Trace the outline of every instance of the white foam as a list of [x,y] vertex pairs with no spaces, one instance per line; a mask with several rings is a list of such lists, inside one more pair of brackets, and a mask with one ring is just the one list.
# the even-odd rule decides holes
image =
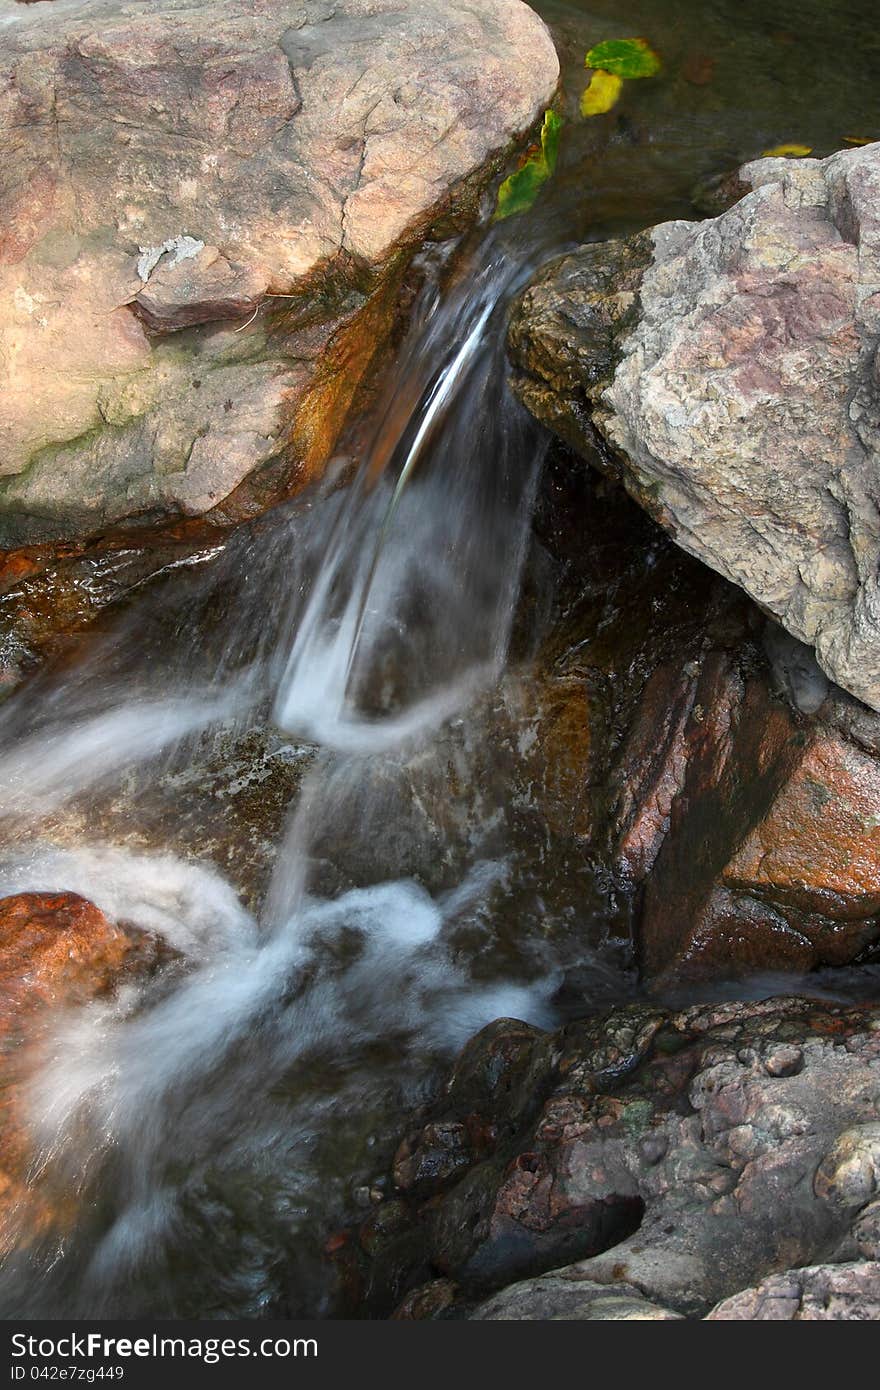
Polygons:
[[201,959],[232,948],[250,945],[256,941],[256,924],[228,883],[213,869],[169,854],[145,854],[108,844],[95,844],[69,849],[48,845],[36,846],[24,855],[0,863],[0,897],[27,892],[74,892],[91,901],[115,923],[130,923],[146,931],[158,934],[189,958]]

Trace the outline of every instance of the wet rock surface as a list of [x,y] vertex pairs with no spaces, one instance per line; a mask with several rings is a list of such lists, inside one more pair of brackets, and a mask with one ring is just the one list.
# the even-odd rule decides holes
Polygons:
[[[643,1004],[619,1008],[547,1034],[511,1020],[498,1020],[470,1041],[441,1093],[404,1138],[393,1172],[394,1189],[344,1245],[349,1292],[372,1314],[417,1317],[652,1319],[713,1316],[811,1317],[822,1300],[839,1310],[824,1316],[872,1316],[877,1266],[859,1261],[858,1232],[867,1232],[878,1196],[877,1133],[880,1114],[880,1009],[794,998],[695,1006],[677,1013]],[[830,1262],[827,1270],[793,1268]]]
[[753,190],[714,221],[665,223],[628,241],[586,246],[547,267],[527,291],[511,326],[511,348],[519,373],[517,388],[529,409],[593,462],[620,479],[681,546],[742,587],[798,639],[813,646],[827,675],[875,709],[880,709],[877,570],[878,538],[873,481],[877,463],[878,209],[880,202],[880,148],[877,144],[816,160],[762,160],[746,166],[739,177]]
[[269,0],[257,6],[237,0],[119,4],[119,0],[31,7],[3,0],[1,120],[6,157],[0,192],[0,253],[2,404],[0,411],[0,544],[93,535],[123,521],[149,522],[208,513],[218,522],[252,514],[317,474],[331,451],[356,389],[394,328],[400,279],[408,257],[437,219],[472,205],[477,181],[539,114],[557,85],[558,61],[543,23],[520,0],[490,0],[478,7],[421,0],[376,5],[366,0]]
[[0,1250],[6,1255],[20,1239],[35,1240],[52,1221],[64,1225],[75,1204],[74,1196],[42,1191],[38,1175],[27,1172],[33,1157],[33,1140],[26,1088],[30,1063],[51,1026],[56,1026],[66,1010],[76,1008],[112,991],[126,979],[142,977],[170,954],[154,939],[115,924],[93,904],[74,893],[23,893],[0,900],[0,1085]]
[[[613,485],[579,474],[572,456],[562,449],[551,457],[536,520],[539,553],[551,567],[555,586],[552,609],[541,618],[547,633],[526,668],[535,728],[519,760],[533,803],[547,818],[553,842],[587,858],[629,927],[645,982],[660,992],[684,982],[737,978],[768,970],[802,972],[872,956],[878,940],[878,834],[876,826],[879,717],[826,680],[810,650],[767,619],[735,588],[683,553]],[[526,598],[522,621],[541,612],[539,600]]]
[[17,1019],[38,1006],[59,1006],[87,999],[107,990],[116,979],[134,948],[132,939],[92,904],[72,893],[45,895],[26,893],[0,900],[0,972],[4,1015],[1,1027],[4,1037],[15,1032]]
[[145,587],[182,568],[194,570],[218,557],[226,537],[181,525],[145,542],[143,533],[122,533],[90,545],[46,545],[26,547],[0,555],[0,692],[8,694],[30,675],[82,648],[82,639],[87,629],[99,630],[102,614],[114,621],[123,607],[141,595]]

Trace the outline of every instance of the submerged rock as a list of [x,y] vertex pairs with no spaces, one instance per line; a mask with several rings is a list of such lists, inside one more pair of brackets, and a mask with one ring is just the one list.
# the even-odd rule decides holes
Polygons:
[[880,710],[880,538],[876,502],[880,406],[877,357],[880,325],[880,144],[818,160],[769,159],[745,166],[739,177],[752,191],[714,221],[665,223],[628,241],[586,246],[548,266],[525,293],[512,323],[510,339],[518,392],[534,414],[597,465],[618,478],[684,548],[744,589],[800,640],[813,646],[827,675],[876,710]]
[[[462,1127],[494,1136],[492,1145],[435,1174],[429,1194],[407,1191],[408,1210],[393,1193],[394,1231],[384,1245],[360,1241],[364,1282],[377,1308],[410,1280],[398,1316],[473,1316],[477,1318],[661,1319],[704,1316],[720,1301],[738,1295],[732,1307],[761,1305],[769,1275],[782,1281],[788,1316],[814,1316],[804,1310],[825,1282],[849,1317],[871,1317],[876,1298],[871,1265],[858,1264],[858,1235],[878,1195],[875,1138],[880,1117],[880,1009],[781,998],[694,1007],[678,1013],[635,1004],[544,1036],[511,1021],[496,1023],[471,1041],[450,1082],[407,1143]],[[849,1262],[829,1271],[801,1270],[779,1277],[776,1270],[830,1259]],[[499,1046],[509,1036],[516,1069],[498,1068]],[[724,1311],[725,1304],[711,1316],[777,1316],[773,1313]],[[395,1261],[395,1251],[406,1251],[408,1276]],[[491,1091],[479,1077],[498,1076]]]
[[0,367],[0,545],[93,534],[123,521],[147,522],[209,513],[216,522],[252,514],[317,474],[331,451],[354,392],[394,328],[401,275],[412,250],[441,216],[472,206],[474,189],[513,138],[529,128],[555,90],[559,65],[546,28],[521,0],[489,0],[477,7],[454,0],[412,0],[377,5],[371,0],[158,0],[83,0],[32,9],[2,0],[5,83],[0,89],[4,166],[0,181]]

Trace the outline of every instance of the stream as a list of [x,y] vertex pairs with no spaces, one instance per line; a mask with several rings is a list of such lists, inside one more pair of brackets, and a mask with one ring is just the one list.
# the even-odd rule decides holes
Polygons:
[[[149,976],[59,1022],[25,1080],[29,1121],[37,1141],[30,1182],[56,1216],[34,1232],[25,1208],[0,1275],[0,1311],[5,1318],[332,1316],[339,1309],[323,1243],[380,1192],[404,1113],[431,1095],[444,1064],[476,1029],[503,1015],[550,1027],[561,1019],[560,984],[574,967],[597,1003],[631,998],[636,988],[625,918],[591,864],[538,849],[527,781],[516,774],[536,735],[527,697],[529,657],[547,637],[555,575],[531,529],[548,443],[506,385],[505,321],[512,298],[549,254],[670,218],[694,216],[694,189],[770,145],[797,139],[828,153],[850,132],[876,134],[877,40],[868,3],[648,0],[579,4],[542,0],[562,59],[567,120],[558,172],[529,216],[481,228],[457,242],[427,247],[419,265],[420,290],[382,401],[358,434],[358,455],[338,459],[321,486],[148,587],[74,660],[39,674],[0,708],[0,818],[3,824],[2,893],[74,890],[119,921],[163,939],[167,954]],[[670,80],[638,83],[618,117],[592,123],[576,117],[585,51],[598,36],[644,33],[666,59]],[[847,55],[843,81],[829,53]]]

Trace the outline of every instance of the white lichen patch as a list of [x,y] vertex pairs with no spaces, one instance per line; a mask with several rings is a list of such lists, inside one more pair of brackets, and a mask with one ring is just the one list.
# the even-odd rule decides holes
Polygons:
[[23,286],[19,285],[15,289],[13,297],[15,307],[20,311],[32,316],[37,306],[33,297],[25,290]]
[[170,258],[168,265],[172,268],[184,260],[196,258],[205,248],[205,243],[188,235],[181,234],[157,246],[139,248],[141,254],[137,263],[137,273],[142,282],[146,284],[161,259],[167,254]]

